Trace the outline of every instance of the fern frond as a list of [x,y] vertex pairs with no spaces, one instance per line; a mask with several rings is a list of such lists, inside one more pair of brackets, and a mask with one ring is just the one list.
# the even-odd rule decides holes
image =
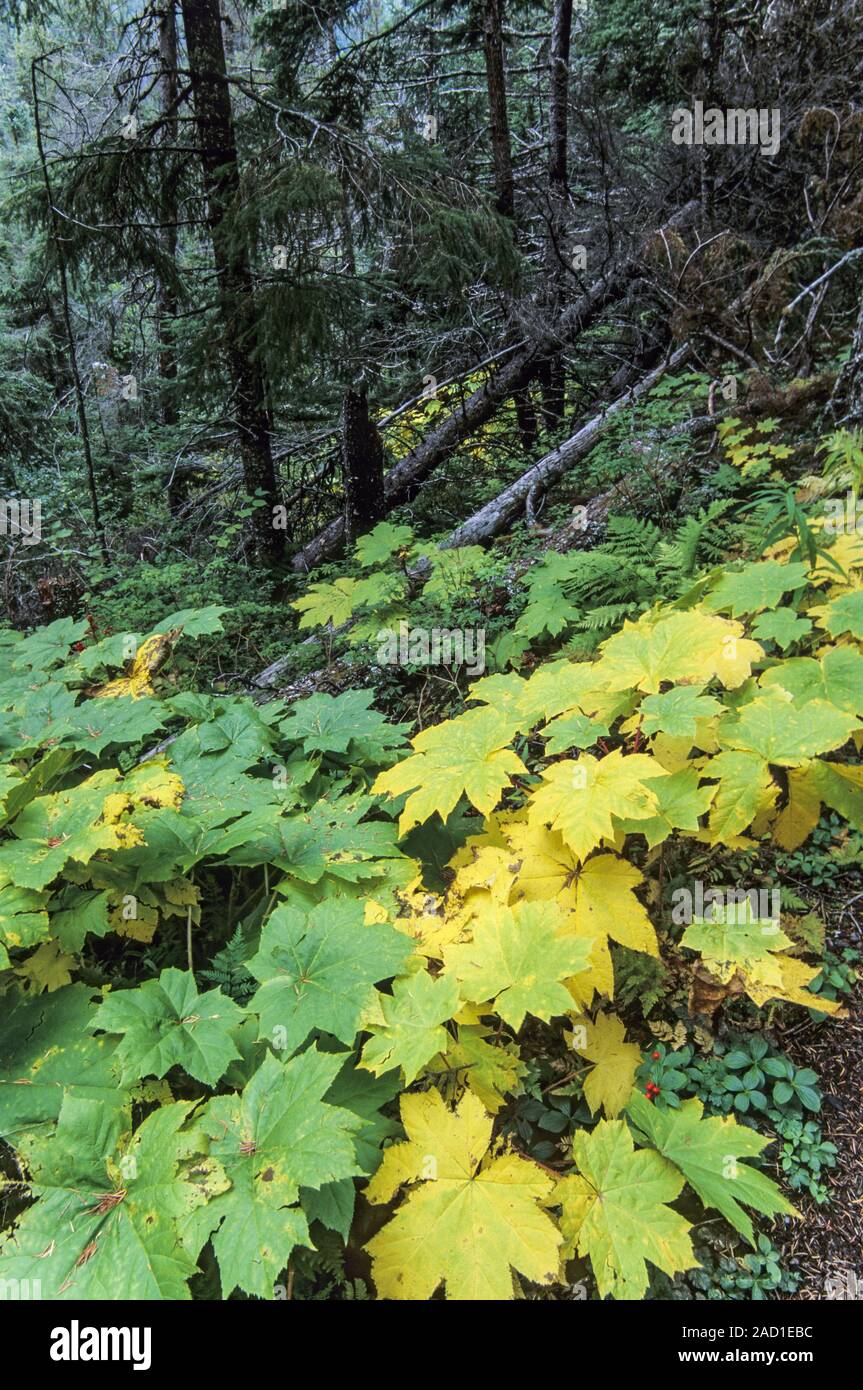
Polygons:
[[247,969],[245,963],[254,952],[239,926],[223,948],[212,958],[210,969],[201,969],[200,974],[203,979],[220,989],[238,1002],[245,1002],[256,990],[257,982]]

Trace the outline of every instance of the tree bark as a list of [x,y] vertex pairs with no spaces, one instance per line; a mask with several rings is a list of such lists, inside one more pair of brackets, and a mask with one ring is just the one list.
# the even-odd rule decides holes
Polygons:
[[[547,257],[553,311],[558,313],[565,298],[566,272],[561,259],[565,251],[566,233],[566,203],[568,191],[568,94],[573,0],[555,0],[552,21],[550,49],[549,104],[549,181],[549,231]],[[565,370],[562,358],[559,354],[542,363],[540,375],[544,409],[543,416],[547,428],[553,432],[561,426],[565,416]]]
[[343,397],[342,422],[342,451],[345,497],[345,539],[350,542],[375,525],[385,514],[386,508],[384,496],[384,453],[377,426],[370,416],[367,392],[362,388],[348,390]]
[[253,513],[252,536],[256,552],[263,561],[276,561],[284,547],[284,533],[274,526],[274,509],[279,503],[279,491],[270,443],[270,421],[263,373],[258,354],[258,339],[249,248],[232,223],[240,201],[240,177],[218,0],[181,0],[207,207],[207,222],[212,241],[218,290],[219,314],[246,490],[251,496],[262,495],[266,505]]
[[528,387],[524,387],[514,395],[514,401],[518,431],[523,451],[527,454],[531,452],[538,436],[538,422],[531,394]]
[[34,117],[37,146],[49,210],[51,230],[56,252],[65,330],[68,344],[69,362],[72,377],[94,527],[104,562],[109,564],[109,551],[98,495],[83,388],[78,365],[76,344],[71,317],[65,247],[59,216],[55,202],[42,135],[36,74],[38,65],[51,55],[41,54],[31,61],[31,87],[34,105]]
[[[178,307],[176,297],[171,288],[160,278],[157,288],[156,310],[159,372],[161,387],[159,406],[161,423],[168,428],[177,424],[178,414],[175,391],[178,372],[176,353],[171,334],[171,326],[176,318]],[[178,126],[176,108],[178,91],[177,34],[174,0],[165,0],[165,8],[159,19],[159,51],[162,73],[160,84],[160,105],[164,117],[163,142],[171,146],[176,145]],[[178,217],[175,182],[170,171],[163,182],[164,218],[165,226],[161,235],[165,256],[172,260],[176,258]],[[171,469],[168,487],[168,500],[170,510],[174,515],[186,499],[187,493],[182,470]]]
[[549,118],[549,183],[553,191],[558,191],[565,197],[568,181],[568,88],[573,0],[555,0],[552,22],[550,53]]
[[509,126],[508,119],[502,24],[502,0],[483,0],[483,42],[489,103],[490,125],[497,209],[503,216],[512,217],[514,212],[514,189]]
[[[701,58],[699,81],[700,90],[699,95],[705,110],[717,103],[717,84],[719,64],[723,42],[723,18],[718,0],[701,0],[699,15]],[[706,235],[713,226],[715,214],[716,153],[714,147],[702,144],[700,155],[701,213],[702,228]]]

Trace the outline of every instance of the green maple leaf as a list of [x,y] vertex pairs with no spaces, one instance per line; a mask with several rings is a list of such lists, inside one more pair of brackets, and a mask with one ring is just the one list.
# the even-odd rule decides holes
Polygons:
[[[326,1101],[351,1113],[359,1121],[359,1127],[353,1137],[358,1165],[364,1174],[371,1175],[380,1164],[382,1143],[398,1135],[399,1127],[396,1121],[381,1113],[382,1107],[391,1103],[399,1092],[399,1077],[394,1071],[383,1077],[376,1077],[354,1065],[353,1054],[349,1054],[346,1062],[325,1095]],[[329,1229],[337,1231],[346,1243],[349,1237],[356,1201],[356,1186],[353,1178],[345,1178],[316,1189],[302,1187],[300,1197],[301,1205],[309,1223],[318,1221]]]
[[489,565],[488,552],[481,546],[466,546],[443,549],[434,545],[420,548],[432,562],[432,572],[426,583],[423,593],[424,598],[446,602],[452,602],[458,593],[475,587],[474,576]]
[[834,636],[838,636],[845,632],[850,632],[856,639],[863,640],[863,589],[857,589],[840,595],[820,610],[819,623]]
[[111,1065],[115,1041],[106,1036],[92,1037],[86,1030],[93,1017],[92,988],[78,982],[43,996],[7,994],[0,1017],[0,1135],[17,1148],[28,1146],[33,1134],[50,1129],[58,1117],[65,1095],[96,1100],[107,1110],[128,1108],[128,1098],[119,1088]]
[[199,995],[193,974],[171,967],[162,972],[158,980],[149,980],[137,989],[112,991],[95,1014],[91,1026],[106,1033],[123,1035],[115,1053],[123,1084],[148,1076],[163,1077],[173,1065],[181,1066],[189,1075],[211,1087],[215,1087],[231,1061],[240,1056],[230,1036],[231,1030],[239,1024],[245,1011],[218,988]]
[[251,820],[238,821],[209,845],[209,854],[220,854],[228,864],[271,864],[305,883],[317,883],[327,875],[350,882],[378,876],[384,871],[380,861],[403,860],[404,856],[396,843],[396,828],[388,822],[362,822],[361,818],[373,803],[369,798],[360,798],[355,801],[319,802],[311,810],[279,819],[267,810]]
[[285,737],[303,744],[307,752],[344,753],[352,743],[360,745],[364,752],[373,749],[380,752],[400,746],[409,725],[393,725],[377,711],[369,708],[374,697],[374,690],[350,690],[336,697],[320,693],[295,702],[280,728]]
[[149,635],[168,632],[174,629],[182,629],[181,637],[191,638],[218,633],[224,631],[221,616],[231,610],[226,606],[211,604],[200,607],[183,609],[171,613],[162,618],[158,625],[152,629]]
[[[199,752],[204,755],[229,754],[232,764],[242,759],[246,767],[253,767],[273,753],[273,733],[258,711],[253,707],[238,701],[225,704],[209,718],[197,725],[197,743]],[[205,769],[211,764],[208,756]]]
[[73,643],[80,641],[89,636],[87,619],[76,621],[69,617],[64,617],[37,629],[14,646],[12,657],[12,669],[45,672],[66,661]]
[[852,714],[863,715],[863,653],[851,646],[841,646],[828,649],[817,660],[809,657],[792,658],[767,669],[760,677],[760,685],[765,691],[776,684],[793,695],[795,704],[802,707],[815,699],[826,701],[835,707]]
[[771,1138],[739,1124],[730,1116],[704,1119],[702,1102],[694,1098],[683,1102],[678,1109],[659,1109],[639,1093],[634,1093],[626,1108],[637,1128],[645,1134],[652,1145],[681,1172],[706,1206],[716,1208],[750,1244],[755,1244],[751,1221],[741,1205],[749,1206],[767,1216],[778,1214],[799,1215],[773,1181],[760,1171],[739,1160],[756,1157],[770,1144]]
[[3,807],[0,824],[13,819],[31,801],[41,793],[49,782],[56,781],[64,773],[72,770],[78,759],[74,751],[70,749],[55,747],[34,762],[27,772],[22,775],[14,765],[5,765],[0,771],[0,803]]
[[274,1283],[296,1246],[311,1246],[306,1217],[298,1204],[301,1188],[319,1189],[360,1173],[352,1137],[360,1125],[356,1116],[323,1100],[341,1067],[344,1054],[324,1054],[313,1047],[283,1064],[269,1052],[240,1095],[218,1096],[207,1102],[200,1125],[211,1140],[210,1152],[223,1166],[232,1186],[192,1213],[184,1227],[185,1244],[196,1253],[211,1235],[219,1266],[224,1299],[236,1288],[272,1300]]
[[411,942],[405,934],[384,923],[365,925],[363,904],[357,900],[330,899],[306,914],[284,905],[275,910],[262,930],[259,952],[246,963],[250,972],[261,985],[248,1007],[260,1015],[260,1037],[279,1038],[280,1047],[293,1052],[314,1029],[332,1034],[341,1042],[353,1044],[364,1006],[368,1003],[374,985],[399,973],[412,952]]
[[723,707],[715,698],[703,695],[696,686],[677,686],[665,693],[647,696],[641,703],[642,727],[645,734],[651,735],[660,731],[674,737],[695,737],[697,719],[720,713]]
[[27,948],[35,945],[51,936],[51,928],[47,911],[48,895],[30,889],[20,888],[7,883],[0,886],[0,967],[8,968],[8,950]]
[[414,789],[406,803],[399,822],[401,834],[428,819],[437,811],[444,822],[464,794],[483,814],[489,814],[494,808],[511,774],[527,772],[521,760],[508,746],[513,732],[511,720],[488,708],[470,710],[457,719],[428,728],[413,739],[414,754],[378,776],[372,791],[396,796]]
[[27,686],[15,700],[12,713],[5,722],[6,726],[0,734],[3,746],[14,750],[17,757],[31,757],[51,741],[62,737],[70,718],[74,719],[77,694],[55,681]]
[[841,747],[856,729],[863,727],[855,717],[820,699],[813,700],[801,708],[796,707],[791,696],[779,686],[771,685],[765,692],[722,720],[717,731],[717,740],[722,748],[755,753],[767,762],[787,767],[797,766],[815,756]]
[[715,786],[699,785],[700,775],[696,768],[687,766],[674,773],[645,784],[654,790],[657,800],[656,813],[650,817],[632,821],[622,820],[619,827],[626,833],[640,833],[644,835],[650,848],[668,838],[675,829],[696,832],[699,828],[700,817],[707,812],[715,796]]
[[0,874],[25,888],[42,889],[58,875],[70,859],[85,865],[101,850],[117,848],[123,842],[126,826],[118,824],[122,809],[111,807],[110,793],[119,787],[120,778],[116,770],[108,769],[96,773],[74,788],[43,796],[29,803],[13,821],[10,828],[16,839],[0,843]]
[[359,538],[355,546],[356,557],[362,567],[367,568],[385,564],[399,551],[411,545],[414,537],[412,527],[405,525],[397,525],[387,522],[380,522],[369,532]]
[[51,928],[64,952],[79,953],[88,934],[103,938],[111,929],[109,914],[109,896],[107,892],[85,891],[68,884],[52,901]]
[[561,1179],[555,1194],[562,1211],[560,1224],[565,1240],[563,1256],[589,1256],[601,1297],[641,1301],[648,1288],[647,1261],[671,1276],[696,1265],[686,1220],[666,1204],[678,1198],[684,1184],[683,1176],[658,1153],[647,1149],[636,1150],[625,1120],[601,1120],[592,1132],[578,1131],[573,1138],[573,1156],[579,1172]]
[[176,1103],[162,1107],[146,1118],[130,1141],[121,1142],[124,1123],[120,1113],[97,1100],[67,1095],[63,1100],[55,1135],[38,1141],[29,1152],[33,1193],[39,1200],[27,1210],[0,1246],[0,1279],[40,1280],[42,1298],[78,1300],[189,1300],[188,1280],[196,1271],[196,1262],[180,1242],[178,1223],[225,1182],[216,1165],[201,1156],[192,1136],[179,1132],[194,1104]]
[[330,624],[336,628],[348,620],[361,601],[357,595],[362,592],[362,581],[350,578],[341,578],[331,583],[313,583],[308,585],[305,594],[290,605],[302,614],[299,624],[300,630]]
[[681,945],[700,951],[704,958],[722,965],[741,964],[749,960],[764,959],[772,952],[787,948],[792,943],[779,928],[777,922],[770,918],[758,919],[749,900],[725,905],[714,905],[706,918],[696,918],[683,934]]
[[547,631],[552,636],[557,636],[572,622],[580,617],[580,610],[566,595],[564,586],[578,573],[582,557],[553,553],[546,556],[529,570],[526,579],[529,589],[528,601],[516,624],[515,632],[532,639]]
[[799,615],[789,608],[778,608],[777,610],[760,613],[752,627],[753,634],[759,641],[772,640],[783,650],[799,640],[812,630],[812,624],[810,620]]
[[531,903],[504,910],[495,921],[484,919],[477,923],[472,942],[451,947],[446,950],[446,967],[459,981],[462,998],[473,1002],[494,1001],[494,1009],[514,1030],[519,1028],[528,1012],[545,1021],[571,1010],[574,1000],[563,982],[588,968],[592,942],[570,935],[558,935],[560,919],[542,903]]
[[543,730],[543,736],[549,737],[545,753],[552,755],[564,753],[571,748],[584,749],[594,746],[599,739],[609,734],[608,724],[578,713],[560,716],[548,723]]
[[708,828],[711,843],[720,843],[742,832],[750,825],[761,808],[771,799],[775,801],[778,791],[766,760],[758,754],[744,751],[727,751],[712,757],[704,770],[706,776],[720,778],[719,785],[714,794]]
[[454,1016],[459,1007],[458,983],[452,978],[433,979],[426,971],[395,980],[391,996],[379,995],[383,1024],[370,1026],[371,1036],[364,1047],[360,1065],[380,1075],[399,1065],[403,1070],[406,1085],[410,1084],[433,1057],[446,1050],[450,1036],[442,1025]]
[[773,560],[762,560],[747,564],[740,570],[725,573],[716,586],[705,598],[705,606],[711,611],[729,610],[734,617],[777,607],[784,593],[801,588],[807,583],[808,568],[804,563],[783,563]]
[[128,694],[111,698],[91,699],[77,705],[62,722],[56,733],[67,747],[100,756],[107,747],[138,744],[162,728],[167,721],[168,713],[163,703],[152,697],[134,698]]
[[143,643],[144,633],[120,632],[113,633],[86,647],[80,653],[76,653],[73,660],[68,665],[77,673],[91,681],[97,672],[107,672],[111,670],[121,670],[126,666],[129,659],[129,651],[137,651]]
[[357,1161],[364,1174],[371,1174],[379,1166],[381,1146],[398,1132],[398,1122],[382,1112],[400,1092],[400,1078],[394,1070],[387,1075],[378,1077],[358,1065],[355,1054],[338,1051],[336,1055],[342,1059],[342,1066],[324,1097],[328,1104],[350,1112],[360,1123],[353,1136]]

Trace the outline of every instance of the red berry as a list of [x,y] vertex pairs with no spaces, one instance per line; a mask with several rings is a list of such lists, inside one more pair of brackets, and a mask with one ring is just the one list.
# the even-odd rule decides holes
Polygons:
[[653,1051],[652,1055],[652,1059],[655,1060],[659,1060],[661,1054],[657,1051]]

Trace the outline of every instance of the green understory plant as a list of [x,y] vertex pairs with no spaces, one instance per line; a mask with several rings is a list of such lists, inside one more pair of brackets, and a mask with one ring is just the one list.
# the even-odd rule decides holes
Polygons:
[[790,1115],[777,1118],[774,1122],[779,1141],[779,1164],[789,1187],[795,1191],[805,1191],[821,1206],[831,1199],[825,1179],[826,1171],[837,1166],[838,1149],[832,1142],[823,1140],[820,1126],[813,1120]]
[[727,1114],[734,1110],[742,1114],[754,1110],[771,1119],[788,1113],[799,1113],[802,1106],[811,1111],[819,1111],[821,1103],[817,1074],[810,1068],[797,1068],[786,1055],[773,1049],[761,1034],[756,1033],[727,1040],[717,1040],[711,1053],[698,1053],[691,1044],[669,1052],[661,1042],[646,1056],[637,1074],[639,1082],[656,1090],[656,1104],[677,1108],[683,1096],[694,1095],[713,1113]]
[[756,1249],[737,1259],[724,1255],[709,1257],[702,1271],[696,1271],[686,1277],[693,1289],[702,1292],[708,1300],[728,1299],[743,1301],[759,1301],[795,1293],[800,1283],[800,1275],[783,1267],[781,1254],[765,1234],[761,1233],[757,1236]]

